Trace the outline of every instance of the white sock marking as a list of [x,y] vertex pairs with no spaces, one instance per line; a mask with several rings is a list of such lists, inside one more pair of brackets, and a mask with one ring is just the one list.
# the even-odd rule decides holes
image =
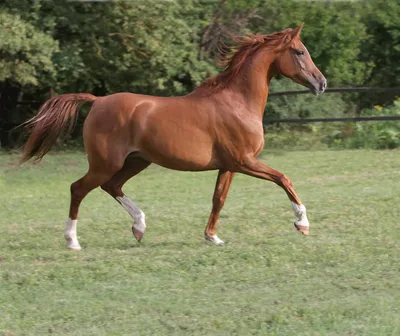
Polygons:
[[206,239],[212,242],[217,245],[222,245],[220,246],[224,245],[224,241],[223,241],[216,235],[212,236],[206,236]]
[[64,236],[68,243],[68,248],[75,250],[80,250],[81,248],[77,238],[77,224],[78,220],[77,219],[73,220],[69,218],[66,224],[66,230]]
[[132,202],[128,197],[124,195],[123,197],[117,196],[116,198],[120,203],[127,211],[131,216],[133,219],[135,223],[133,226],[135,229],[143,233],[144,233],[146,228],[145,219],[145,214],[134,204]]
[[301,205],[295,204],[297,203],[292,202],[292,207],[294,212],[297,219],[296,222],[297,225],[302,226],[309,227],[309,223],[306,212],[306,208],[303,204]]

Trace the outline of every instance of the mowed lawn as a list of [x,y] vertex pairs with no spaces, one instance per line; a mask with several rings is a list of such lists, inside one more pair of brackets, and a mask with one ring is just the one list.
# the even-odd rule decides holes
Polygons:
[[400,151],[358,151],[334,151],[264,152],[261,159],[289,176],[307,208],[311,226],[310,236],[305,237],[297,233],[293,226],[294,218],[290,204],[283,190],[272,183],[241,175],[236,175],[220,219],[218,234],[227,244],[223,247],[213,246],[203,240],[203,233],[210,210],[216,172],[192,173],[171,171],[153,165],[126,184],[125,192],[145,211],[148,229],[142,243],[137,243],[131,233],[131,218],[120,205],[99,188],[92,192],[82,202],[78,230],[82,251],[68,251],[63,236],[68,213],[70,184],[84,174],[87,168],[86,157],[82,152],[47,155],[40,164],[17,167],[18,155],[0,153],[0,335],[340,335],[400,335]]

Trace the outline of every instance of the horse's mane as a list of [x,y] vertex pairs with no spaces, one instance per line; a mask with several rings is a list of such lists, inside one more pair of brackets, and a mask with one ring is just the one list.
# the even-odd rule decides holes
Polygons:
[[259,49],[263,47],[273,50],[274,49],[278,49],[278,50],[286,48],[291,42],[291,35],[292,29],[287,29],[283,31],[265,35],[255,34],[257,35],[234,37],[233,40],[236,44],[227,51],[227,46],[220,50],[221,56],[217,57],[219,64],[224,70],[219,74],[213,77],[206,79],[200,86],[200,88],[206,88],[210,89],[214,92],[224,89],[243,67],[247,59]]

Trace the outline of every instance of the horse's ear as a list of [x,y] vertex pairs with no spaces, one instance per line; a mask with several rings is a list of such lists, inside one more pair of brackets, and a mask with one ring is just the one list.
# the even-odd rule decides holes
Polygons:
[[304,25],[304,23],[303,23],[296,28],[292,30],[291,35],[292,39],[293,39],[300,36],[301,31]]

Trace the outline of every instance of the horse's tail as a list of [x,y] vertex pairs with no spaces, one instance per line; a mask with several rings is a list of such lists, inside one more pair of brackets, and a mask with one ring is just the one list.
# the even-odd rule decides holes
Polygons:
[[39,161],[51,148],[69,121],[70,121],[67,134],[71,133],[76,123],[77,118],[80,105],[86,102],[93,102],[98,97],[85,93],[80,94],[66,94],[51,98],[44,103],[40,108],[38,114],[23,124],[30,130],[30,137],[25,145],[21,160],[21,164],[35,157],[35,161]]

